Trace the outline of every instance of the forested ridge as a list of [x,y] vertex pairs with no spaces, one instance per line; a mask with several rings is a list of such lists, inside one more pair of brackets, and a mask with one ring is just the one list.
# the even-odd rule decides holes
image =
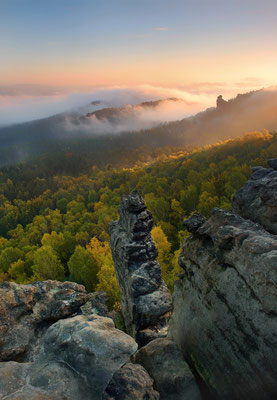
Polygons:
[[[268,159],[277,156],[277,135],[266,132],[252,134],[204,149],[165,148],[156,150],[146,147],[132,152],[126,160],[117,156],[111,157],[111,163],[100,169],[87,156],[78,167],[78,162],[74,163],[74,174],[55,175],[55,168],[41,160],[1,169],[0,177],[0,281],[13,280],[19,283],[49,279],[70,280],[85,284],[89,291],[100,289],[106,290],[110,298],[110,306],[119,300],[119,293],[108,241],[108,223],[118,218],[117,211],[121,195],[130,193],[135,187],[142,193],[149,209],[153,213],[155,224],[152,234],[158,248],[163,276],[170,289],[179,269],[177,262],[181,240],[187,234],[182,225],[183,220],[196,210],[207,217],[214,206],[229,209],[231,196],[244,184],[251,174],[251,166],[259,165],[266,166]],[[59,158],[55,162],[62,164],[63,160]]]

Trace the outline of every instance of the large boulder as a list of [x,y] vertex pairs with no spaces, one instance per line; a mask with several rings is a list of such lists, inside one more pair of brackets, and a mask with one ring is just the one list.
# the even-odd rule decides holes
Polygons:
[[252,176],[248,181],[235,195],[232,200],[232,210],[243,217],[259,223],[265,227],[270,232],[277,235],[277,159],[270,159],[268,162],[270,168],[256,167],[252,168],[253,172]]
[[102,399],[105,400],[158,400],[160,399],[159,393],[153,389],[153,381],[150,377],[146,371],[142,366],[137,364],[127,363],[120,370],[115,373],[104,394]]
[[0,399],[11,400],[58,400],[56,399],[70,400],[77,399],[75,400],[87,399],[88,394],[84,389],[81,380],[79,380],[77,374],[61,363],[40,364],[36,363],[21,363],[11,361],[0,363]]
[[151,377],[153,378],[155,387],[159,393],[161,400],[201,400],[200,393],[194,377],[181,352],[175,343],[170,338],[159,338],[152,341],[145,346],[138,350],[134,357],[134,360],[145,368]]
[[40,340],[49,326],[59,319],[67,318],[77,312],[81,306],[87,302],[88,296],[85,290],[84,286],[71,282],[44,281],[42,282],[36,282],[26,285],[21,285],[10,282],[6,282],[0,285],[0,361],[25,361],[32,360],[39,347]]
[[110,244],[120,289],[121,297],[122,311],[127,332],[135,338],[141,346],[159,335],[166,335],[167,324],[167,320],[172,307],[172,300],[168,289],[162,279],[160,266],[157,260],[157,250],[151,236],[151,230],[153,226],[153,219],[151,213],[147,210],[143,199],[137,191],[134,191],[129,197],[123,197],[119,208],[120,220],[110,224],[109,228],[110,238]]
[[49,327],[43,339],[40,352],[36,360],[32,363],[5,362],[0,364],[0,393],[4,399],[36,399],[93,400],[100,400],[114,374],[129,360],[130,356],[136,352],[137,346],[133,338],[115,328],[112,319],[103,317],[94,314],[90,316],[82,315],[58,321]]
[[207,386],[211,395],[222,400],[267,400],[277,398],[277,315],[276,310],[277,288],[277,237],[269,233],[260,225],[227,211],[215,209],[208,220],[202,219],[198,215],[192,216],[186,224],[193,234],[184,240],[179,262],[184,272],[182,277],[175,283],[173,300],[174,309],[170,324],[170,334],[184,354],[186,360]]

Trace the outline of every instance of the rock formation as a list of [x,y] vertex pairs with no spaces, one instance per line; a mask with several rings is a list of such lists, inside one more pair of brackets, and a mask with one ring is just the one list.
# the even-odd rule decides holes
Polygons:
[[232,201],[232,210],[243,217],[259,223],[265,227],[270,232],[276,235],[277,233],[277,159],[272,159],[268,161],[270,168],[256,167],[252,168],[253,172],[251,179],[237,192]]
[[36,282],[26,285],[20,285],[10,282],[6,282],[0,285],[0,361],[6,361],[10,360],[19,361],[31,361],[35,352],[43,335],[50,326],[56,321],[73,315],[88,301],[88,295],[85,290],[84,286],[69,282],[45,281],[43,282]]
[[221,109],[225,107],[228,103],[226,100],[224,100],[222,95],[219,95],[217,98],[217,102],[216,102],[218,110],[219,109]]
[[[192,235],[184,240],[179,262],[184,271],[183,277],[175,283],[173,300],[174,309],[170,324],[170,334],[182,351],[190,366],[206,384],[212,397],[224,400],[272,400],[277,398],[277,314],[276,310],[277,290],[277,237],[271,233],[276,233],[277,170],[260,168],[254,168],[252,178],[235,196],[232,204],[233,210],[242,216],[219,209],[214,209],[211,216],[207,221],[198,214],[191,217],[184,223]],[[271,160],[269,166],[276,166],[276,161]]]
[[151,213],[147,210],[143,198],[136,190],[129,196],[123,198],[119,208],[120,220],[110,224],[109,230],[110,234],[110,243],[121,295],[122,310],[127,332],[136,339],[140,346],[159,336],[159,335],[166,334],[167,320],[172,307],[171,295],[161,277],[161,269],[157,259],[157,250],[151,236],[151,230],[153,226],[153,219]]
[[112,319],[103,317],[94,314],[90,316],[81,315],[56,322],[48,329],[42,341],[40,351],[36,360],[32,363],[24,363],[10,362],[0,363],[0,398],[12,400],[32,399],[37,400],[46,399],[83,400],[87,399],[100,400],[114,373],[129,360],[130,356],[136,351],[137,345],[131,337],[121,331],[115,329]]
[[173,341],[168,338],[160,338],[152,341],[138,351],[134,357],[134,361],[142,365],[153,379],[155,387],[159,393],[161,400],[201,400],[200,393],[194,377],[190,369],[185,361],[181,352]]
[[146,371],[142,366],[138,364],[126,363],[120,370],[115,373],[104,394],[103,399],[104,400],[159,400],[160,396],[158,392],[153,389],[153,381],[150,377]]

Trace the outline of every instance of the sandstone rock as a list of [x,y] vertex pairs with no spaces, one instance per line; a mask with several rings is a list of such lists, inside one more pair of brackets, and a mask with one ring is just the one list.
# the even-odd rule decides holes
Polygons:
[[268,162],[269,167],[275,170],[277,170],[277,158],[273,158],[275,159],[269,159]]
[[181,352],[173,341],[168,338],[160,338],[152,341],[142,348],[135,354],[134,359],[135,361],[143,366],[154,380],[155,387],[159,393],[161,400],[201,400],[200,392],[190,369],[185,361]]
[[[223,210],[215,209],[210,219],[205,222],[189,237],[185,239],[179,261],[185,276],[176,282],[174,290],[174,310],[170,323],[170,332],[174,340],[182,351],[189,365],[193,367],[209,388],[210,392],[222,400],[267,400],[277,398],[277,339],[276,335],[277,321],[276,305],[277,291],[276,283],[277,279],[277,237],[267,232],[258,224]],[[267,172],[262,183],[262,187],[272,172]],[[253,199],[260,193],[256,187]],[[250,209],[254,203],[250,202]],[[268,184],[269,189],[273,186]]]
[[87,393],[83,388],[82,382],[78,378],[77,374],[72,371],[64,365],[52,363],[51,364],[27,363],[10,362],[6,362],[0,363],[0,398],[12,400],[55,400],[59,399],[68,400],[81,400],[87,398]]
[[129,197],[123,197],[119,210],[120,217],[119,221],[111,223],[109,228],[110,238],[110,244],[121,294],[122,311],[127,332],[134,337],[138,342],[141,345],[155,337],[162,331],[163,335],[167,325],[167,319],[172,307],[172,301],[171,296],[161,277],[161,269],[157,259],[157,250],[151,236],[151,230],[153,226],[153,219],[151,213],[147,210],[143,199],[137,191],[134,191]]
[[185,220],[183,224],[188,231],[192,233],[196,232],[200,226],[204,224],[206,222],[206,218],[204,217],[199,213],[195,213],[191,216],[186,220]]
[[277,166],[277,159],[273,159],[268,161],[270,168],[268,169],[260,167],[254,167],[252,176],[248,182],[236,193],[232,200],[232,211],[255,222],[257,222],[264,226],[268,231],[274,234],[277,234]]
[[21,285],[9,282],[6,282],[0,285],[0,361],[14,360],[15,361],[25,361],[32,360],[41,339],[47,328],[56,321],[72,315],[87,301],[88,297],[84,287],[75,283],[69,282],[45,281],[43,282],[36,282],[26,285]]
[[41,362],[49,361],[54,362],[61,362],[65,364],[75,371],[78,371],[78,375],[82,376],[89,387],[93,397],[99,398],[107,386],[113,375],[130,357],[137,350],[137,344],[130,336],[115,328],[112,319],[94,315],[90,316],[77,316],[73,318],[58,321],[49,328],[44,338],[42,349],[38,360]]
[[24,363],[8,362],[0,363],[0,393],[3,399],[30,399],[34,400],[47,399],[80,400],[91,399],[95,400],[102,399],[102,395],[116,371],[129,360],[130,356],[136,351],[137,345],[131,337],[115,328],[112,319],[99,316],[95,314],[90,316],[82,315],[58,321],[49,327],[43,339],[40,354],[33,363]]
[[153,389],[153,382],[147,372],[142,366],[137,364],[127,363],[118,371],[114,375],[106,390],[102,400],[159,400],[160,398],[159,393]]
[[109,314],[108,308],[106,304],[108,300],[108,297],[105,291],[99,291],[97,292],[89,293],[87,302],[82,306],[80,307],[82,314],[86,315],[95,314],[106,317],[110,315]]

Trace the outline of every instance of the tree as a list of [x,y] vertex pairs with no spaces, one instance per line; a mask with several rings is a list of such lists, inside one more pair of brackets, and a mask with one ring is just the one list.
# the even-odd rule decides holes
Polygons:
[[108,242],[102,242],[95,237],[93,237],[87,246],[87,250],[91,253],[97,265],[98,271],[97,276],[99,282],[97,286],[97,290],[104,290],[107,294],[109,298],[108,302],[111,307],[116,301],[120,301],[120,293],[117,279],[116,275],[113,261],[110,247]]
[[98,270],[96,262],[94,258],[90,252],[84,248],[78,245],[75,250],[68,263],[68,267],[73,279],[78,281],[79,283],[83,283],[88,291],[93,291],[98,283],[97,274]]
[[52,231],[51,234],[47,233],[44,234],[41,240],[41,244],[44,246],[50,246],[59,256],[60,254],[60,250],[64,243],[64,240],[63,233],[57,233],[56,231]]
[[47,279],[64,281],[65,272],[64,268],[54,250],[49,246],[43,246],[37,250],[34,254],[34,264],[32,268],[34,274],[33,278],[36,280],[47,280]]
[[219,200],[217,196],[212,197],[208,192],[203,192],[201,195],[199,200],[198,211],[206,217],[209,217],[211,212],[214,207],[218,207],[219,205]]
[[151,234],[158,251],[158,260],[160,264],[161,268],[162,274],[163,279],[167,282],[167,276],[171,266],[170,261],[170,253],[171,245],[168,241],[168,240],[161,227],[160,226],[156,226],[152,229]]
[[3,272],[8,272],[9,268],[11,267],[12,263],[16,262],[17,260],[21,258],[22,254],[21,250],[17,249],[19,248],[7,247],[1,252],[0,257],[0,271]]
[[198,191],[196,186],[192,184],[185,190],[182,190],[180,195],[181,199],[180,201],[181,205],[181,206],[185,212],[186,215],[189,215],[192,211],[196,210],[199,196]]
[[29,282],[28,281],[28,273],[25,263],[22,259],[20,259],[15,262],[11,264],[11,266],[8,271],[9,276],[18,283],[22,283],[21,284]]

